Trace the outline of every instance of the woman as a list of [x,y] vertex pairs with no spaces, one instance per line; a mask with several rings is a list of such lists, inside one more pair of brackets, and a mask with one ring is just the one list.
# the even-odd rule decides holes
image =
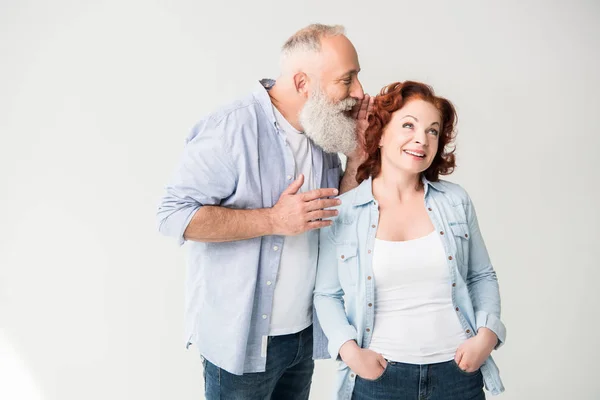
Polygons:
[[458,185],[439,179],[439,175],[451,174],[455,165],[454,149],[450,147],[454,139],[455,111],[451,103],[435,95],[430,87],[415,82],[389,84],[375,99],[365,138],[366,160],[357,171],[358,187],[340,196],[339,213],[333,224],[320,232],[320,250],[314,301],[318,318],[329,341],[331,357],[341,360],[337,387],[339,399],[411,399],[446,400],[485,399],[483,385],[494,395],[504,391],[498,369],[489,354],[505,341],[505,328],[500,319],[500,300],[497,280],[481,235],[473,206],[468,194]]

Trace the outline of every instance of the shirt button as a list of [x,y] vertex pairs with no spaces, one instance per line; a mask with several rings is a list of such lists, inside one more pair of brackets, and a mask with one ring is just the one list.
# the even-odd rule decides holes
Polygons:
[[367,279],[370,280],[373,278],[370,276],[368,276]]
[[467,329],[466,332],[468,334],[471,332],[470,329]]
[[273,249],[275,251],[276,251],[280,248],[278,246],[274,246]]
[[444,235],[444,232],[442,231],[440,231],[440,235]]
[[269,287],[272,283],[271,281],[267,281],[266,283]]
[[267,315],[265,314],[263,314],[262,317],[263,319],[267,319]]
[[455,287],[456,285],[456,283],[452,283],[452,287]]
[[372,307],[372,303],[368,303],[368,306],[371,307]]
[[368,250],[369,255],[371,252],[371,250]]
[[370,328],[366,328],[366,332],[370,332]]
[[453,257],[451,256],[448,257],[449,260],[453,260]]
[[343,255],[341,255],[341,259],[344,259],[346,257]]
[[372,228],[375,228],[377,226],[374,224],[373,223]]
[[458,311],[459,311],[459,307],[456,307],[455,310]]
[[429,211],[432,211],[432,208],[428,208]]
[[465,234],[465,237],[468,238],[468,234]]
[[353,373],[349,376],[352,378],[356,377],[355,376],[355,374]]

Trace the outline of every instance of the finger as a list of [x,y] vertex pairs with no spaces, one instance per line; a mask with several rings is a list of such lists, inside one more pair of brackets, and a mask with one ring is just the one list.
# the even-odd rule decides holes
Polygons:
[[359,120],[366,119],[367,115],[367,111],[370,103],[370,96],[367,94],[365,94],[363,99],[362,100],[360,108],[358,114],[357,119]]
[[351,117],[354,119],[357,119],[361,108],[362,107],[363,99],[359,99],[355,105],[352,109]]
[[302,194],[302,200],[307,202],[315,200],[320,198],[324,198],[334,196],[338,194],[338,190],[334,188],[323,188],[321,189],[317,189],[306,192]]
[[330,226],[333,222],[334,221],[329,220],[326,220],[322,221],[316,221],[308,222],[306,225],[307,229],[305,230],[311,230],[318,229]]
[[306,208],[307,211],[314,211],[319,210],[336,207],[337,206],[341,204],[341,200],[337,199],[333,198],[335,199],[319,199],[313,200],[307,203]]
[[313,211],[308,213],[307,216],[307,221],[313,221],[321,219],[331,218],[337,216],[339,211],[335,210],[319,210],[317,211]]
[[374,103],[375,99],[374,97],[370,97],[367,109],[367,118],[373,111]]
[[301,174],[282,192],[282,195],[292,195],[297,193],[302,186],[304,182],[304,176],[305,175]]
[[463,359],[459,365],[459,368],[464,371],[467,372],[473,372],[471,371],[470,371],[470,367],[469,363],[465,362],[464,359]]
[[383,357],[380,353],[378,359],[381,366],[385,369],[387,366],[387,360]]
[[454,359],[457,365],[460,365],[460,363],[462,359],[463,354],[461,349],[460,348],[456,351],[455,356],[455,358]]

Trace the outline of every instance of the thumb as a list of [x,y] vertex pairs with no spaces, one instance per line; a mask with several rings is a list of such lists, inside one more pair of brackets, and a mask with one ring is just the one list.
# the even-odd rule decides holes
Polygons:
[[384,355],[380,354],[378,356],[378,360],[381,366],[384,368],[387,366],[387,360],[382,356]]
[[283,191],[282,195],[292,195],[297,193],[302,186],[304,182],[304,176],[305,175],[301,174]]

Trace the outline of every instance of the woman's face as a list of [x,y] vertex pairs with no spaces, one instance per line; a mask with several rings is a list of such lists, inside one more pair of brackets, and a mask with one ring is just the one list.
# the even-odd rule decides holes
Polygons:
[[439,112],[433,104],[420,99],[409,100],[401,109],[394,112],[390,121],[384,129],[380,143],[382,170],[399,170],[413,174],[419,174],[426,170],[432,163],[438,149],[438,140],[442,122]]

